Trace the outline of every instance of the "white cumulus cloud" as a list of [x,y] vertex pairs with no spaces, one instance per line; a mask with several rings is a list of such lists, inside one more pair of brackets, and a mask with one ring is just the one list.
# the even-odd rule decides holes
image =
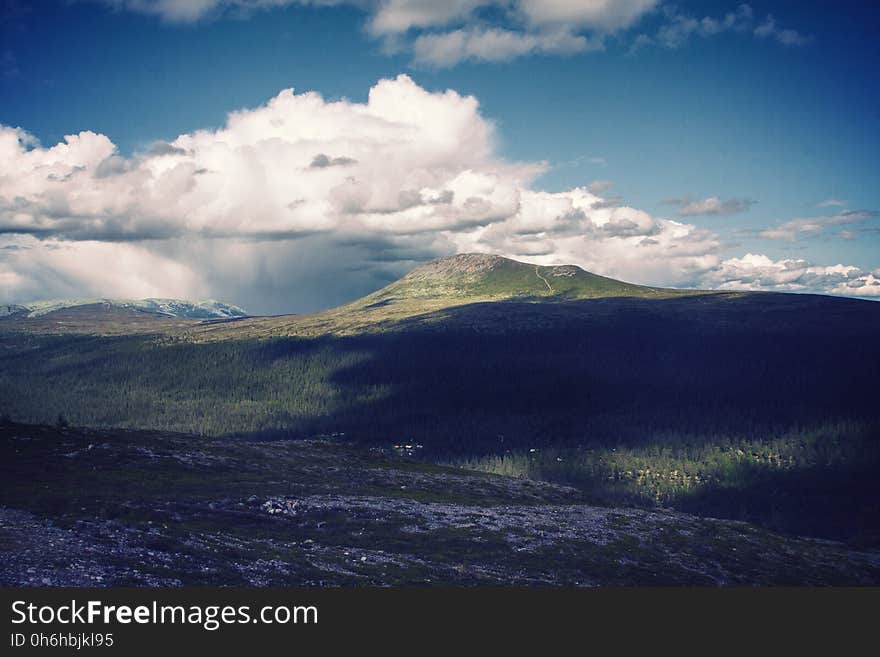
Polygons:
[[857,267],[846,265],[820,266],[803,259],[787,259],[773,260],[764,255],[749,253],[742,257],[725,260],[721,265],[704,276],[703,280],[719,289],[740,289],[764,291],[807,292],[822,292],[841,295],[871,297],[880,296],[880,283],[875,272],[864,271]]

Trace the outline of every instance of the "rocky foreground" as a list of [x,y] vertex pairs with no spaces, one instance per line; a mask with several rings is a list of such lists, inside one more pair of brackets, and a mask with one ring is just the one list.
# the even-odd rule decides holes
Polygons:
[[576,490],[544,483],[486,475],[410,461],[386,453],[347,446],[334,439],[302,441],[247,441],[139,431],[99,431],[9,424],[0,430],[0,584],[13,586],[346,585],[452,584],[457,585],[825,585],[880,584],[880,552],[857,552],[835,543],[782,536],[742,523],[700,518],[670,511],[594,507]]

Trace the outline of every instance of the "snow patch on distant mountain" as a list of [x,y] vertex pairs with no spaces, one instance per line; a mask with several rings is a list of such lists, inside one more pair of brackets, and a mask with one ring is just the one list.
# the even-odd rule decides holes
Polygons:
[[0,318],[16,315],[28,312],[28,308],[20,305],[11,304],[9,305],[0,305]]
[[160,316],[196,319],[223,319],[247,317],[247,313],[240,307],[215,300],[207,300],[195,302],[177,299],[151,298],[136,300],[100,298],[83,298],[77,299],[38,301],[14,305],[0,306],[0,317],[13,316],[39,317],[55,311],[82,306],[99,304],[138,311]]

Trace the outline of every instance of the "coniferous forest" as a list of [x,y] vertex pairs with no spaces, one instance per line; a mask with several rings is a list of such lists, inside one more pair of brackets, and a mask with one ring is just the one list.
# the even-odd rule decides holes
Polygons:
[[15,421],[97,427],[146,428],[243,439],[306,438],[320,436],[386,448],[410,444],[409,455],[495,473],[543,479],[575,486],[599,503],[672,507],[704,515],[749,520],[778,530],[862,542],[876,542],[880,500],[873,477],[880,460],[876,390],[880,360],[878,308],[874,303],[787,295],[755,295],[720,302],[703,299],[567,301],[555,304],[508,301],[464,305],[360,334],[307,337],[252,338],[236,332],[234,340],[171,339],[153,334],[98,336],[6,331],[0,360],[0,395],[6,416]]

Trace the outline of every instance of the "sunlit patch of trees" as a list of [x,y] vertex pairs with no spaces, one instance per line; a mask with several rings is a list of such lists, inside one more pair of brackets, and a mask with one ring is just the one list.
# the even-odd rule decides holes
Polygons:
[[729,435],[692,435],[668,432],[651,436],[643,445],[631,446],[563,448],[539,447],[477,457],[462,457],[452,461],[460,467],[509,476],[538,479],[573,485],[600,503],[646,506],[666,506],[703,514],[752,521],[782,530],[874,543],[880,540],[880,489],[875,482],[880,463],[880,422],[842,422],[817,427],[797,429],[758,438]]

